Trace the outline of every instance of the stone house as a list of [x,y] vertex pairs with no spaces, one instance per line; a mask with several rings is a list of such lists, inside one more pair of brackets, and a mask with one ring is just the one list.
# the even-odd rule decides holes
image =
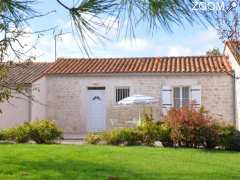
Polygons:
[[[16,63],[18,64],[9,65],[8,70],[8,77],[1,83],[4,83],[11,88],[15,89],[16,85],[22,89],[21,93],[15,92],[13,90],[12,98],[8,102],[0,103],[0,108],[2,112],[0,115],[0,128],[13,127],[17,125],[33,119],[40,119],[46,117],[46,107],[44,103],[45,101],[44,97],[46,92],[44,87],[45,79],[44,74],[51,64],[49,63]],[[32,97],[34,97],[34,101],[32,101]]]
[[[108,130],[117,127],[121,127],[132,126],[131,122],[138,117],[138,108],[134,106],[126,106],[118,105],[118,101],[126,97],[137,94],[141,94],[151,96],[158,100],[158,103],[140,108],[152,112],[155,119],[160,120],[162,115],[172,107],[183,107],[194,101],[194,106],[198,107],[203,106],[214,116],[229,123],[233,124],[240,130],[240,79],[240,61],[237,42],[232,41],[225,44],[224,56],[196,56],[174,57],[132,58],[81,59],[61,58],[47,67],[41,74],[32,84],[39,85],[37,93],[31,90],[34,99],[42,104],[33,103],[31,110],[31,115],[25,121],[43,118],[54,119],[60,127],[64,128],[65,133],[83,134],[89,132]],[[6,127],[8,119],[6,115],[2,120],[1,127]],[[19,118],[23,114],[19,113],[15,118]],[[11,120],[13,125],[17,121]]]

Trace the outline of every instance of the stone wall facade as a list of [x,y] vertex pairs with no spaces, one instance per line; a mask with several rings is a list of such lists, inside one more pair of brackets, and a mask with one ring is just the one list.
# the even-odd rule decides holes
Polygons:
[[194,73],[196,74],[121,74],[99,75],[61,75],[55,75],[47,76],[46,88],[47,96],[46,98],[47,108],[46,112],[47,118],[56,120],[56,121],[60,127],[64,128],[65,133],[87,133],[87,87],[105,87],[106,101],[106,129],[111,129],[114,127],[121,127],[132,126],[129,122],[130,120],[138,118],[138,107],[134,106],[119,106],[115,101],[115,91],[116,87],[130,87],[130,95],[141,94],[155,97],[159,102],[150,106],[140,107],[141,110],[152,111],[153,115],[156,120],[160,120],[161,116],[161,89],[164,85],[177,86],[185,85],[183,86],[201,85],[202,93],[202,105],[213,114],[213,115],[226,121],[235,124],[234,105],[234,82],[231,76],[223,73],[216,73],[200,74]]
[[[15,97],[9,99],[9,101],[5,101],[1,103],[0,104],[0,108],[2,112],[1,114],[0,112],[0,129],[8,128],[17,126],[26,122],[30,121],[30,116],[31,112],[30,107],[31,107],[30,100],[27,96],[21,94],[13,91],[11,95]],[[28,86],[23,88],[25,89],[24,92],[25,94],[30,95],[30,91],[31,87]]]

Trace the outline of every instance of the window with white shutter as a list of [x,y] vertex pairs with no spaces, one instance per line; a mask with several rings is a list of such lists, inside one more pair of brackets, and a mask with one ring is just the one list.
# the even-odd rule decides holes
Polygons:
[[201,86],[199,85],[194,85],[196,86],[192,86],[191,89],[191,103],[193,106],[198,108],[201,107],[202,102],[201,101]]
[[161,96],[162,112],[165,114],[172,106],[172,87],[170,86],[163,86],[161,90]]

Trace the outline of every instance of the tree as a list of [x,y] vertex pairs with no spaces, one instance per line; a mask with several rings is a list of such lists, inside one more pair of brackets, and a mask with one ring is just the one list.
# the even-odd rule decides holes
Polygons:
[[206,52],[207,57],[208,56],[220,56],[221,54],[219,48],[214,48],[209,50]]
[[19,50],[16,46],[16,45],[21,47],[23,46],[19,40],[17,39],[20,37],[24,35],[23,26],[27,19],[28,18],[34,14],[34,11],[30,8],[29,3],[29,1],[17,1],[5,0],[1,0],[0,5],[0,61],[0,90],[1,88],[0,95],[0,102],[3,102],[7,100],[11,97],[12,91],[16,91],[21,92],[20,87],[15,86],[15,87],[10,85],[9,83],[5,82],[5,78],[7,77],[8,70],[10,63],[3,63],[4,59],[4,58],[8,57],[10,53],[14,53],[18,58],[22,58],[20,57],[25,54]]
[[13,63],[13,60],[16,59],[21,63],[24,58],[27,62],[34,59],[34,57],[28,55],[28,52],[32,50],[34,47],[25,48],[26,45],[20,39],[31,34],[37,34],[38,38],[42,35],[40,34],[48,30],[41,30],[37,32],[30,32],[26,30],[27,24],[28,21],[34,18],[40,18],[46,14],[40,14],[34,11],[31,6],[34,1],[25,0],[21,1],[15,0],[1,0],[0,3],[0,103],[8,100],[13,97],[12,92],[14,91],[19,93],[25,96],[28,101],[29,98],[34,99],[27,94],[23,89],[23,87],[19,85],[14,85],[10,82],[6,80],[8,73],[9,69],[13,66],[23,66],[23,68],[27,66],[27,63],[21,64],[17,64]]
[[[216,20],[217,24],[216,28],[218,32],[219,36],[219,38],[224,42],[222,43],[230,42],[231,45],[234,51],[234,55],[236,55],[236,58],[239,58],[240,52],[239,54],[240,44],[240,0],[236,0],[232,1],[225,1],[225,6],[227,7],[225,11],[221,11],[216,14]],[[236,79],[238,79],[240,78],[235,76],[237,75],[229,74]]]
[[[84,52],[88,54],[90,48],[88,45],[87,38],[95,41],[97,37],[100,41],[106,38],[104,35],[99,33],[99,29],[103,28],[108,32],[113,26],[113,24],[117,24],[118,28],[118,32],[122,32],[126,35],[135,38],[135,30],[143,25],[153,32],[163,29],[167,31],[171,31],[172,24],[175,24],[179,26],[183,26],[184,22],[192,23],[195,21],[202,23],[206,22],[211,23],[214,19],[213,12],[207,11],[193,11],[194,3],[192,0],[122,0],[82,0],[75,6],[69,7],[61,1],[63,0],[57,0],[58,3],[67,10],[72,18],[73,23],[77,29],[82,48]],[[109,22],[109,17],[113,20]],[[95,36],[92,38],[90,37]]]
[[220,39],[224,42],[227,41],[239,41],[240,39],[240,0],[235,0],[237,1],[226,1],[225,3],[227,8],[225,11],[221,11],[217,12],[216,16],[217,28]]

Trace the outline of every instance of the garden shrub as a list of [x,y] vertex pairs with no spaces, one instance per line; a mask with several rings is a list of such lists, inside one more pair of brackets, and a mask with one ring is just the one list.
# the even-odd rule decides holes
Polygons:
[[142,123],[141,124],[138,128],[139,133],[141,138],[142,143],[146,145],[153,145],[155,141],[157,141],[159,138],[159,130],[160,130],[158,125],[154,122],[152,115],[144,114],[144,118]]
[[[111,131],[107,132],[102,136],[102,140],[107,142],[105,143],[109,144],[114,145],[138,145],[142,144],[147,145],[153,145],[155,141],[160,141],[162,142],[164,146],[172,146],[172,141],[170,138],[170,128],[166,125],[168,124],[159,123],[155,123],[153,120],[152,115],[145,114],[144,117],[142,124],[136,128],[129,128],[115,129]],[[90,138],[86,138],[88,143],[89,139],[95,143],[95,138],[98,138],[91,135]]]
[[86,138],[85,141],[89,144],[99,144],[101,142],[102,138],[102,134],[96,133],[89,133]]
[[208,114],[209,113],[202,108],[198,110],[197,110],[193,108],[182,108],[178,109],[172,108],[167,114],[164,118],[165,121],[171,129],[171,131],[170,135],[173,142],[175,146],[192,147],[200,147],[213,148],[217,145],[219,140],[218,137],[217,126],[213,118]]
[[27,142],[32,138],[30,137],[31,127],[29,123],[24,123],[23,125],[19,126],[16,128],[15,129],[15,141],[18,143],[25,143]]
[[236,130],[234,126],[230,125],[221,125],[223,126],[219,126],[218,133],[219,133],[220,145],[221,146],[225,149],[228,150],[235,150],[240,151],[240,132]]
[[0,141],[5,141],[4,134],[2,130],[0,132]]
[[215,122],[211,122],[213,123],[209,123],[205,128],[203,125],[203,129],[202,134],[199,135],[202,136],[204,141],[203,144],[204,147],[208,149],[212,149],[219,145],[219,141],[220,141],[218,133],[218,128],[219,124]]
[[172,108],[163,119],[165,121],[154,122],[152,115],[145,114],[141,125],[136,128],[131,128],[115,129],[111,131],[107,132],[103,134],[89,134],[86,141],[91,144],[97,144],[103,141],[107,144],[116,145],[154,145],[155,142],[158,141],[162,142],[163,146],[177,146],[182,147],[205,148],[212,149],[218,146],[228,150],[240,150],[240,132],[236,130],[234,126],[226,125],[222,124],[218,122],[208,114],[208,112],[204,110],[204,108],[197,109],[189,108],[182,108],[178,109]]
[[46,120],[40,120],[38,121],[34,121],[30,122],[31,129],[30,134],[31,139],[35,141],[36,143],[41,144],[46,144],[55,143],[57,139],[58,140],[60,140],[62,138],[63,132],[61,129],[57,128],[56,124],[54,121]]
[[157,132],[157,136],[156,140],[159,141],[161,141],[163,145],[164,146],[168,147],[172,147],[173,146],[173,142],[171,138],[171,129],[168,125],[167,123],[159,122],[157,122],[158,127]]
[[235,131],[233,136],[231,136],[231,137],[229,145],[229,149],[228,147],[229,150],[240,151],[240,132],[236,130]]
[[140,144],[140,139],[142,139],[138,136],[140,136],[137,130],[132,128],[123,128],[121,129],[116,129],[109,132],[104,133],[103,138],[104,142],[105,140],[107,144],[116,145],[136,145]]
[[4,129],[0,131],[0,140],[7,141],[14,141],[17,143],[25,143],[31,140],[35,141],[35,142],[40,144],[47,143],[53,143],[61,138],[62,138],[63,131],[60,129],[58,129],[54,121],[46,120],[42,120],[38,121],[33,121],[29,123],[25,123],[15,128],[10,128]]
[[16,129],[14,128],[9,128],[1,130],[1,132],[2,140],[7,141],[15,141],[16,139]]

